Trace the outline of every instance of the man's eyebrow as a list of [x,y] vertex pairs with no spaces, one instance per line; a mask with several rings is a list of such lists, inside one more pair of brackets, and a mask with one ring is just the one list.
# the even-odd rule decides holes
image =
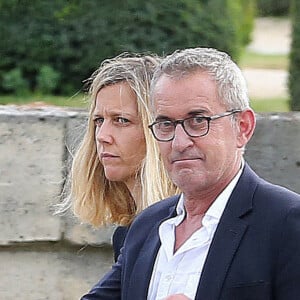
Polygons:
[[172,120],[172,118],[162,115],[158,115],[157,117],[156,115],[155,121],[170,120]]
[[201,114],[200,115],[206,114],[209,112],[206,110],[202,109],[199,109],[191,111],[187,114],[191,116],[197,115]]
[[[208,113],[208,111],[204,109],[195,109],[197,110],[193,110],[187,113],[187,117],[188,116],[203,115]],[[167,120],[174,120],[174,119],[165,115],[158,115],[155,119],[156,121]]]

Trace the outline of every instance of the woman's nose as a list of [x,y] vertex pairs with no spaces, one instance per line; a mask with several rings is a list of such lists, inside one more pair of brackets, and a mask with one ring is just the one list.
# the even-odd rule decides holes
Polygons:
[[96,128],[95,132],[97,141],[101,143],[112,143],[113,140],[112,135],[112,130],[110,127],[108,122],[104,121],[101,126],[96,127]]

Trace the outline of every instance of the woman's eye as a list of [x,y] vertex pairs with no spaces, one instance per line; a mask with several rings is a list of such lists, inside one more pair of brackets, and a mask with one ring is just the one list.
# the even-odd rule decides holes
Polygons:
[[100,126],[103,124],[104,120],[104,118],[103,118],[97,117],[99,118],[95,118],[94,121],[95,125],[99,127]]
[[130,123],[129,122],[129,120],[123,117],[117,117],[115,120],[116,122],[123,125],[124,124]]

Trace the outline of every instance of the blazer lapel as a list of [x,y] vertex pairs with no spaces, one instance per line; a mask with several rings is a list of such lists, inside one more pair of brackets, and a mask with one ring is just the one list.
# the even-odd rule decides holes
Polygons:
[[196,295],[196,299],[218,299],[229,267],[241,240],[248,226],[241,220],[237,219],[233,222],[233,217],[227,216],[219,225],[214,237],[205,263]]
[[252,200],[255,189],[257,185],[256,174],[246,165],[242,175],[227,204],[218,226],[211,245],[208,254],[199,283],[195,300],[196,299],[205,299],[214,300],[219,299],[226,276],[232,261],[238,248],[243,236],[246,231],[248,226],[246,222],[242,217],[252,209]]
[[148,290],[152,274],[153,267],[156,259],[157,254],[161,244],[158,233],[158,229],[160,225],[164,220],[168,219],[176,214],[175,206],[170,207],[169,214],[162,219],[155,223],[148,235],[139,253],[134,266],[131,273],[129,286],[127,296],[128,294],[128,299],[147,299]]

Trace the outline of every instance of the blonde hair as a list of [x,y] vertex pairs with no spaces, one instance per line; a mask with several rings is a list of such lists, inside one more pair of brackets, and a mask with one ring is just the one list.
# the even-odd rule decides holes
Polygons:
[[[147,55],[142,56],[136,55],[130,55],[126,53],[111,59],[106,59],[87,81],[90,85],[89,92],[91,102],[87,129],[83,139],[73,159],[70,180],[70,193],[61,205],[61,209],[71,206],[75,214],[81,221],[97,227],[109,224],[129,225],[132,221],[135,215],[151,204],[170,195],[175,193],[175,188],[169,179],[163,165],[160,161],[160,157],[157,145],[148,128],[151,118],[149,106],[149,96],[150,82],[155,68],[159,62],[159,57]],[[142,121],[146,145],[146,154],[137,177],[141,187],[141,197],[135,201],[127,187],[123,182],[113,182],[108,180],[105,176],[103,167],[98,157],[96,148],[95,137],[95,125],[92,118],[95,107],[95,102],[97,94],[103,87],[124,81],[128,83],[136,95],[138,111]]]

